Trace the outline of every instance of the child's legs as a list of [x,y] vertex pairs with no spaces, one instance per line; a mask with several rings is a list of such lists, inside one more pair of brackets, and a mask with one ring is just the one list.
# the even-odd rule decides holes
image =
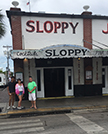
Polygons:
[[15,97],[15,93],[13,91],[12,96],[12,107],[14,105]]
[[34,106],[34,102],[32,101],[31,100],[32,108]]
[[34,105],[32,97],[32,93],[30,94],[29,95],[29,101],[31,101],[32,106],[30,107],[31,109]]
[[34,106],[36,109],[36,101],[33,101]]
[[21,105],[22,99],[22,95],[19,95],[18,98],[19,98],[18,107],[22,106]]
[[32,101],[31,100],[32,106],[33,107],[37,108],[36,107],[36,97],[35,93],[31,93],[31,97]]

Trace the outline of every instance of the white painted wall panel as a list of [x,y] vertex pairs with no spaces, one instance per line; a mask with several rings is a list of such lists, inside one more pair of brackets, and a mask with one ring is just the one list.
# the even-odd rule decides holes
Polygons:
[[78,59],[74,58],[73,61],[73,66],[74,72],[73,70],[74,74],[74,84],[77,85],[83,85],[84,83],[84,59],[80,59],[78,62]]
[[[24,43],[22,44],[26,46],[22,46],[26,49],[36,49],[45,48],[43,47],[59,44],[72,44],[79,45],[83,46],[83,19],[79,19],[65,18],[56,18],[40,17],[24,17],[24,16],[20,19],[22,19],[22,31],[23,41]],[[50,21],[54,24],[54,22],[58,22],[62,23],[63,22],[67,22],[69,26],[67,27],[69,28],[65,29],[65,33],[61,33],[61,26],[57,31],[57,33],[54,33],[54,28],[53,30],[51,33],[46,33],[44,30],[44,33],[36,33],[36,29],[35,30],[34,32],[27,32],[26,29],[29,29],[30,30],[26,24],[27,20],[28,22],[29,20],[33,20],[35,23],[33,24],[32,25],[36,27],[36,21],[40,21],[40,29],[43,30],[43,26],[44,22],[49,21]],[[72,22],[74,26],[78,21],[78,24],[75,31],[75,34],[73,34],[73,30],[69,23],[70,22]],[[52,26],[54,27],[54,25]]]
[[[106,34],[102,32],[102,30],[107,31],[108,28],[107,27],[108,20],[103,20],[96,19],[92,20],[92,39],[94,40],[96,40],[92,42],[92,43],[101,47],[105,49],[107,48],[108,50],[108,47],[103,46],[103,45],[96,42],[95,41],[97,41],[106,45],[108,45],[108,33]],[[92,47],[95,49],[96,49],[96,47]]]

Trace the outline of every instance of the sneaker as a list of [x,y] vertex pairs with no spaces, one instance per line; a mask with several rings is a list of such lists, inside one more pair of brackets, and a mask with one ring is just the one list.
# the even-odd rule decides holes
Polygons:
[[8,110],[12,107],[8,106],[7,109]]
[[21,106],[22,110],[24,107],[25,106]]
[[22,107],[18,107],[16,108],[20,110],[21,108]]
[[16,108],[13,104],[12,108],[15,109]]

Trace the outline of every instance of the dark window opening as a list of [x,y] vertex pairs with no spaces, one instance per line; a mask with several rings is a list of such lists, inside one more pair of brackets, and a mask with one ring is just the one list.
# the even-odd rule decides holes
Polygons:
[[40,74],[41,76],[40,70],[37,70],[37,81],[38,91],[41,91],[41,77]]
[[71,69],[68,69],[68,89],[72,89],[72,80]]
[[0,76],[0,78],[0,83],[2,80]]
[[105,68],[103,68],[102,71],[102,87],[105,87]]
[[35,60],[36,66],[37,67],[57,67],[60,66],[58,67],[67,66],[73,66],[73,59],[71,58],[65,58],[61,59],[37,59]]

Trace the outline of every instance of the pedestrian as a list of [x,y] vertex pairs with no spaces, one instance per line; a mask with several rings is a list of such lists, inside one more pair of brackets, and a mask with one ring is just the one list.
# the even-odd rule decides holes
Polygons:
[[15,83],[16,85],[15,81],[15,77],[13,75],[11,78],[11,81],[8,83],[7,88],[8,93],[9,97],[9,106],[7,107],[8,111],[11,107],[11,101],[12,103],[12,108],[15,109],[17,107],[14,106],[15,94]]
[[36,104],[36,88],[37,86],[35,82],[33,81],[31,76],[29,76],[28,90],[29,94],[29,101],[31,101],[32,106],[29,108],[33,108],[33,106],[36,110],[37,109]]
[[18,104],[17,110],[18,109],[22,109],[23,107],[21,105],[22,100],[25,90],[24,92],[24,87],[22,83],[21,84],[21,79],[20,78],[16,81],[18,82],[15,86],[15,91],[19,99]]

